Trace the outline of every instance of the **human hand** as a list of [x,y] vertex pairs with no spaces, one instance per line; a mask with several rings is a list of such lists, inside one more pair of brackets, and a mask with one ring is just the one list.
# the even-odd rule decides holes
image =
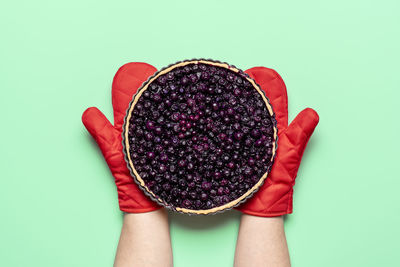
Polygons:
[[127,108],[137,90],[148,77],[152,75],[157,71],[155,67],[145,63],[138,63],[134,62],[123,65],[115,75],[112,86],[112,102],[114,114],[114,125],[111,124],[101,111],[94,107],[89,108],[82,114],[82,121],[89,132],[96,141],[114,177],[117,188],[120,209],[125,212],[134,213],[141,213],[155,210],[162,207],[151,200],[139,189],[131,175],[124,158],[122,142],[122,129]]
[[288,127],[288,108],[286,87],[282,79],[278,73],[271,69],[263,67],[255,67],[244,71],[257,82],[264,91],[269,99],[276,116],[278,131],[278,145],[275,160],[270,172],[263,185],[255,195],[237,209],[246,214],[265,217],[272,217],[292,213],[293,189],[297,173],[305,147],[319,120],[318,114],[312,108],[307,108],[300,112]]

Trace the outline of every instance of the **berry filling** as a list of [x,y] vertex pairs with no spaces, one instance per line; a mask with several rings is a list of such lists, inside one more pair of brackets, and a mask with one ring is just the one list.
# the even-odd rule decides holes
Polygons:
[[147,89],[142,93],[131,111],[128,130],[129,153],[134,167],[149,190],[167,206],[198,210],[211,209],[228,203],[240,197],[252,188],[270,168],[272,164],[275,120],[270,114],[265,101],[243,72],[236,72],[223,67],[202,63],[191,63],[184,66],[176,67],[149,83]]

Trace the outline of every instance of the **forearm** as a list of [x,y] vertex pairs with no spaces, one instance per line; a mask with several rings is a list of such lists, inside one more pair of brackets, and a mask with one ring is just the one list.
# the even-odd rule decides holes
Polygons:
[[129,213],[124,215],[124,220],[115,260],[114,267],[124,267],[126,266],[133,267],[139,266],[142,267],[152,266],[168,267],[172,266],[172,252],[167,213],[164,208],[155,211],[144,213]]
[[238,237],[235,255],[234,267],[290,267],[290,261],[284,229],[283,217],[260,217],[243,214],[241,220]]

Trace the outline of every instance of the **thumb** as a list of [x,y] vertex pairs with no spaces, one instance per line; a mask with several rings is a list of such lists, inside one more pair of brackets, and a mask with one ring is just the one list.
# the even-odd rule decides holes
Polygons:
[[86,109],[82,115],[82,121],[84,125],[88,131],[95,140],[99,146],[103,154],[108,151],[115,137],[114,131],[115,129],[105,116],[100,110],[95,107],[91,107]]
[[319,117],[316,111],[310,108],[306,108],[297,115],[295,119],[291,122],[289,126],[284,133],[286,138],[295,146],[297,151],[301,157],[303,153],[308,141],[312,134],[319,121]]

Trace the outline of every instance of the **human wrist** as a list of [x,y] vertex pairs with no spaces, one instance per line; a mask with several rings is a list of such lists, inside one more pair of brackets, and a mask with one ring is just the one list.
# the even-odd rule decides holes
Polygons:
[[140,221],[147,220],[148,218],[153,219],[164,219],[168,217],[168,214],[165,208],[162,208],[158,209],[145,212],[138,213],[128,212],[124,212],[124,219],[126,220],[133,221],[131,220]]
[[284,217],[283,215],[277,216],[273,216],[267,217],[263,216],[259,216],[243,213],[242,216],[242,221],[254,223],[283,223],[284,219]]

